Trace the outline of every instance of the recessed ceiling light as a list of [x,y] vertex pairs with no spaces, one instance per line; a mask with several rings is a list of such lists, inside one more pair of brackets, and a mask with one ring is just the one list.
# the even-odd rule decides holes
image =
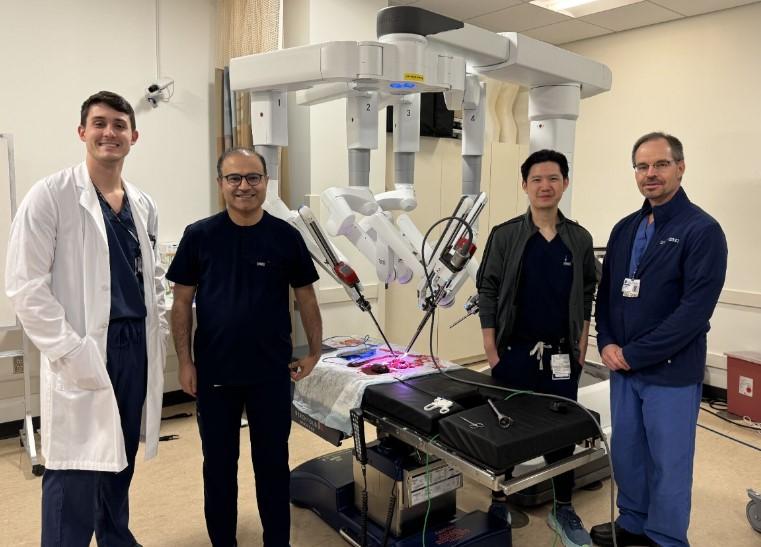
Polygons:
[[572,17],[577,18],[612,9],[640,2],[642,0],[532,0],[531,4]]

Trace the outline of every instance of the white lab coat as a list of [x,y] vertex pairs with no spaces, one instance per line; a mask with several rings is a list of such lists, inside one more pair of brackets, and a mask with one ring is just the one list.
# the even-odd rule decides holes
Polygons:
[[[22,201],[11,227],[6,266],[6,291],[27,335],[40,351],[40,395],[42,451],[48,469],[74,469],[118,472],[128,466],[116,399],[105,366],[111,295],[109,252],[104,217],[86,166],[82,163],[49,176],[36,183]],[[157,210],[151,198],[131,184],[124,182],[138,234],[143,261],[148,362],[147,393],[142,416],[142,436],[145,441],[145,456],[147,460],[157,454],[164,376],[167,324],[163,302],[162,271],[154,249],[157,230]]]

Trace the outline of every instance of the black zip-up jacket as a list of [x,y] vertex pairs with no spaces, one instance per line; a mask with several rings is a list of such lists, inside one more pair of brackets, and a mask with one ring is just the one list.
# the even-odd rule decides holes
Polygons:
[[[497,349],[501,353],[506,349],[508,337],[512,334],[517,313],[517,296],[522,266],[522,258],[527,242],[538,230],[532,219],[530,209],[526,213],[493,228],[489,236],[477,277],[477,285],[479,297],[479,315],[482,328],[495,328]],[[592,236],[588,231],[577,223],[567,219],[558,211],[557,233],[573,256],[573,278],[569,303],[568,338],[575,363],[579,357],[579,341],[584,322],[590,320],[597,278]]]
[[[727,245],[724,233],[717,221],[689,200],[681,187],[671,200],[653,208],[646,199],[641,209],[621,220],[613,229],[608,243],[598,295],[596,314],[597,341],[600,352],[608,343],[622,346],[624,356],[631,369],[627,374],[635,374],[646,382],[659,385],[682,386],[703,382],[705,370],[709,322],[723,287],[727,265]],[[628,277],[632,245],[640,222],[652,212],[655,220],[654,237],[642,257],[636,273],[641,284],[638,298],[627,298],[622,295],[622,283]]]

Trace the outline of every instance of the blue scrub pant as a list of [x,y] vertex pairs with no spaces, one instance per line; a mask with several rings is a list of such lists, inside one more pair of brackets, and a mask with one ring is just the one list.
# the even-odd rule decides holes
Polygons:
[[646,535],[663,547],[688,546],[687,531],[689,525],[697,417],[701,399],[702,383],[679,387],[655,385],[643,382],[636,374],[612,373],[610,382],[612,426],[611,453],[618,492],[617,503],[620,514],[616,523],[633,533]]
[[290,523],[290,477],[288,443],[291,424],[291,389],[289,376],[284,374],[282,380],[251,386],[212,386],[199,382],[197,397],[197,416],[203,451],[204,507],[207,530],[213,547],[232,547],[236,545],[238,479],[237,475],[241,433],[240,422],[244,407],[246,411],[255,479],[256,498],[263,529],[263,547],[285,547],[289,545]]
[[[543,367],[541,370],[536,355],[529,355],[534,344],[514,343],[500,354],[500,361],[492,370],[492,376],[502,384],[509,388],[562,396],[573,400],[577,400],[579,378],[581,373],[581,364],[571,362],[571,375],[569,379],[552,380],[551,361],[551,351],[546,349],[542,359]],[[574,470],[556,476],[552,479],[555,498],[558,503],[571,503],[575,479]],[[544,455],[545,460],[549,465],[573,455],[575,446],[564,447]],[[507,475],[512,476],[512,468],[507,470]]]
[[112,383],[120,415],[128,466],[119,473],[75,470],[45,470],[42,481],[42,520],[41,547],[88,547],[94,531],[98,546],[111,547],[134,547],[137,543],[128,526],[129,516],[128,492],[134,470],[134,463],[139,443],[142,411],[146,395],[147,364],[145,320],[114,321],[109,326],[107,342],[107,370]]

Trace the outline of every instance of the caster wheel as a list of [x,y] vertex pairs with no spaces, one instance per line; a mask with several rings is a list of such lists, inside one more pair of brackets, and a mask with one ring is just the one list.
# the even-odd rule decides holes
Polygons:
[[44,473],[45,469],[44,465],[38,464],[32,466],[32,474],[35,476],[42,476]]
[[761,533],[761,505],[755,501],[750,501],[747,505],[746,510],[746,514],[749,522],[755,531]]

